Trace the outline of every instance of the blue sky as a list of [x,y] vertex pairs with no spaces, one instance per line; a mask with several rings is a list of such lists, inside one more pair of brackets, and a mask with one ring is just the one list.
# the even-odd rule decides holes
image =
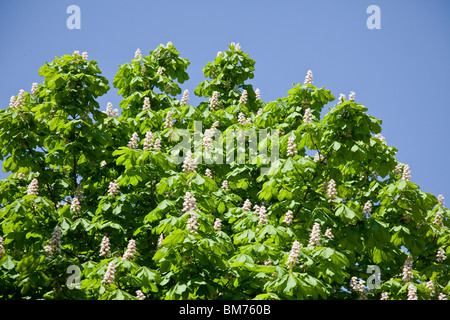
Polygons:
[[[191,61],[188,71],[191,79],[181,88],[191,91],[191,104],[195,105],[201,100],[192,96],[194,89],[203,79],[202,68],[230,43],[235,42],[256,61],[255,78],[250,82],[261,90],[261,98],[268,102],[284,96],[294,83],[302,82],[308,69],[314,72],[314,84],[329,89],[336,96],[355,91],[356,101],[368,107],[370,114],[383,120],[382,133],[388,144],[399,149],[397,159],[411,166],[412,180],[423,190],[437,195],[442,193],[450,202],[450,189],[448,182],[450,176],[448,147],[450,107],[448,96],[450,85],[450,2],[444,0],[422,1],[383,1],[379,0],[265,1],[177,1],[121,1],[48,0],[44,1],[0,1],[0,69],[0,108],[7,108],[11,95],[16,95],[20,89],[29,91],[33,82],[42,82],[37,71],[45,62],[76,50],[89,52],[89,59],[95,59],[111,84],[119,64],[125,63],[134,57],[135,49],[140,48],[144,55],[161,43],[173,42],[182,56]],[[67,9],[71,5],[79,5],[81,12],[81,30],[70,30],[66,27]],[[368,5],[379,5],[381,12],[381,30],[369,30],[366,25]],[[109,100],[118,108],[120,98],[113,87],[109,93],[98,100],[104,110]],[[0,179],[8,175],[0,172]]]

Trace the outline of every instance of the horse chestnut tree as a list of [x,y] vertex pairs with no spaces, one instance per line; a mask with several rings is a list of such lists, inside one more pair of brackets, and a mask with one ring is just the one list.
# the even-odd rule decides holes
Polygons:
[[[189,105],[189,92],[181,87],[189,78],[186,71],[189,64],[169,41],[143,56],[138,48],[131,62],[120,65],[112,84],[121,96],[120,112],[110,104],[101,107],[96,99],[107,93],[110,87],[95,61],[78,52],[58,58],[40,68],[43,83],[33,85],[30,92],[20,91],[0,113],[0,145],[4,171],[12,173],[0,182],[0,298],[5,299],[382,299],[446,299],[450,291],[450,233],[449,210],[444,207],[444,199],[423,191],[412,180],[409,166],[395,160],[396,148],[389,146],[381,135],[381,121],[367,113],[368,109],[356,101],[353,92],[336,100],[329,90],[314,85],[311,71],[282,98],[269,102],[262,102],[260,91],[251,85],[255,62],[234,42],[203,68],[206,79],[193,92],[203,101],[196,106]],[[366,273],[369,267],[378,270],[377,274]],[[324,117],[322,111],[326,104],[330,106]]]

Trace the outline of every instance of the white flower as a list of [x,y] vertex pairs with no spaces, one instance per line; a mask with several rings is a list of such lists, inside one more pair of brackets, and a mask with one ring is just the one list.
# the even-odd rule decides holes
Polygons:
[[337,194],[335,181],[332,179],[331,179],[328,184],[328,188],[327,192],[328,196],[331,200],[335,199]]
[[434,224],[438,226],[443,227],[443,212],[439,210],[436,214],[434,219],[433,222]]
[[381,299],[379,300],[389,300],[389,296],[388,292],[383,292],[381,295]]
[[288,210],[285,215],[285,217],[283,221],[285,223],[289,226],[293,221],[293,212],[290,210]]
[[145,150],[149,150],[148,149],[152,148],[153,144],[153,135],[151,131],[149,130],[148,130],[145,135],[143,146],[144,151]]
[[162,242],[164,241],[164,237],[163,233],[161,233],[158,239],[157,248],[160,249],[163,247]]
[[38,181],[35,177],[29,185],[27,191],[27,195],[36,195],[36,197],[39,193]]
[[79,199],[76,197],[74,197],[71,204],[71,210],[77,215],[79,215],[81,212],[81,207]]
[[318,161],[325,162],[326,162],[324,156],[321,154],[320,154],[317,152],[314,157],[314,162],[320,162]]
[[163,74],[163,70],[162,67],[159,67],[157,71],[157,75],[162,75]]
[[438,297],[438,300],[447,300],[447,298],[445,294],[441,293],[440,293]]
[[[379,133],[374,136],[383,142],[385,142],[385,137],[382,136],[381,133]],[[400,166],[401,169],[401,164],[399,164]]]
[[11,95],[9,107],[12,109],[16,109],[16,99],[14,95],[12,97]]
[[211,110],[213,110],[217,108],[218,104],[218,92],[216,91],[214,91],[211,98],[210,99],[210,104],[209,106]]
[[189,100],[189,92],[186,88],[186,90],[184,90],[183,95],[181,101],[181,105],[183,106],[187,104]]
[[204,147],[206,152],[211,152],[213,151],[213,147],[212,142],[213,142],[212,137],[214,134],[214,129],[206,129],[204,134],[203,141],[203,145]]
[[240,112],[238,116],[238,123],[242,125],[245,125],[246,123],[246,119],[244,113]]
[[447,258],[445,254],[445,251],[441,248],[439,248],[436,255],[436,260],[440,263],[441,263]]
[[136,293],[136,297],[137,295],[138,300],[144,300],[146,297],[141,290],[137,290]]
[[394,174],[400,174],[402,173],[402,169],[403,165],[400,163],[398,163],[394,169]]
[[211,179],[213,179],[212,172],[208,167],[205,171],[205,175]]
[[256,215],[259,215],[260,210],[260,206],[259,205],[255,205],[253,208],[254,211],[252,212]]
[[351,91],[348,98],[350,101],[354,101],[355,97],[355,92]]
[[353,276],[350,281],[350,286],[352,290],[360,293],[361,295],[361,299],[365,300],[367,296],[367,292],[365,290],[365,281],[361,279],[358,281],[356,276]]
[[439,195],[438,196],[438,203],[443,206],[444,204],[444,198],[442,194],[441,194]]
[[32,85],[31,92],[33,95],[35,94],[38,86],[38,83],[34,82]]
[[217,57],[219,57],[222,53],[222,51],[218,51],[217,53]]
[[258,225],[262,225],[267,223],[267,212],[265,206],[261,206],[259,210],[259,220]]
[[436,291],[435,293],[435,287],[436,289],[435,285],[432,280],[431,280],[426,283],[426,287],[429,291],[430,289],[430,295],[431,297],[435,295]]
[[235,51],[240,51],[241,49],[240,45],[238,42],[235,46]]
[[242,209],[245,211],[250,211],[251,207],[251,203],[249,199],[246,199],[246,200],[243,205]]
[[114,262],[110,262],[108,266],[107,270],[101,282],[107,284],[111,284],[114,282],[115,274],[115,264]]
[[311,122],[312,120],[312,115],[311,110],[310,108],[306,108],[305,110],[303,122]]
[[402,280],[405,282],[409,282],[412,280],[413,276],[412,270],[413,272],[412,265],[412,256],[408,256],[403,266],[402,273]]
[[226,180],[224,180],[222,184],[222,187],[221,187],[224,191],[228,191],[229,190],[228,181]]
[[416,288],[413,284],[409,284],[408,289],[407,300],[417,300]]
[[311,70],[308,70],[307,73],[306,78],[305,76],[304,84],[312,84],[313,80],[313,75]]
[[122,258],[126,260],[130,260],[133,258],[136,251],[136,246],[135,241],[134,239],[130,239],[128,244],[127,249]]
[[334,238],[334,235],[332,233],[331,228],[327,228],[325,233],[323,234],[331,240],[335,239]]
[[170,111],[168,111],[166,117],[165,124],[164,128],[172,128],[173,124],[172,119],[172,112]]
[[107,257],[111,255],[110,248],[110,242],[108,237],[106,236],[105,235],[102,239],[101,245],[100,248],[100,252],[99,256],[105,256]]
[[82,55],[82,59],[86,61],[88,60],[88,53],[87,52],[83,52]]
[[350,286],[352,290],[356,290],[358,283],[357,277],[356,276],[352,276],[350,280]]
[[294,265],[298,263],[298,258],[302,245],[298,242],[300,241],[294,241],[290,253],[286,262],[286,265],[287,263],[289,269],[292,269]]
[[263,113],[263,109],[261,108],[259,108],[257,113],[256,116],[257,117],[261,116]]
[[214,225],[214,230],[216,231],[220,231],[221,229],[221,220],[218,218],[216,218]]
[[372,204],[370,200],[368,200],[365,204],[363,208],[363,213],[366,217],[370,217],[372,209]]
[[294,137],[290,136],[291,137],[288,137],[287,156],[294,156],[298,153],[296,144],[294,140]]
[[402,177],[401,179],[405,181],[410,181],[410,169],[409,165],[405,165],[403,168]]
[[100,165],[101,168],[105,167],[107,164],[105,160],[103,160]]
[[0,237],[0,259],[4,256],[6,252],[4,246],[4,241],[3,237]]
[[245,105],[247,103],[248,95],[247,90],[243,90],[242,94],[239,101],[239,105]]
[[132,149],[136,149],[138,145],[138,133],[136,132],[134,132],[131,139],[130,140],[129,144],[128,145],[129,148]]
[[108,102],[107,105],[106,112],[105,112],[108,117],[113,117],[115,116],[115,112],[112,107],[112,103],[110,102]]
[[143,110],[151,110],[150,99],[149,97],[145,97],[144,99]]
[[320,237],[320,227],[319,223],[315,222],[313,226],[312,231],[310,234],[310,238],[309,241],[308,246],[312,246],[315,247],[319,245]]
[[338,102],[343,102],[345,99],[345,95],[341,93],[339,96],[338,100],[340,101]]
[[187,222],[187,230],[193,233],[197,233],[197,230],[199,226],[199,222],[197,220],[195,215],[195,211],[192,211],[190,215],[190,217]]
[[142,51],[138,48],[135,52],[135,57],[134,55],[135,58],[142,57],[141,52]]
[[255,90],[256,100],[260,100],[260,89],[258,88]]
[[183,213],[192,210],[196,210],[197,208],[196,200],[195,197],[192,196],[190,192],[186,192],[184,199],[183,207],[182,211]]
[[181,171],[188,173],[196,172],[197,164],[195,159],[193,156],[192,152],[189,150],[188,149],[182,168],[184,169]]
[[61,252],[61,247],[60,249],[61,243],[61,228],[58,226],[57,225],[54,229],[52,236],[49,241],[49,244],[45,247],[45,251],[48,253],[52,255],[54,255]]
[[25,100],[25,91],[22,89],[20,90],[14,105],[13,109],[19,109],[23,107]]
[[153,148],[157,150],[161,150],[161,140],[158,138],[156,138],[155,141]]
[[119,187],[117,181],[118,180],[113,180],[115,181],[110,181],[108,191],[108,195],[110,196],[114,196],[118,194],[119,192]]

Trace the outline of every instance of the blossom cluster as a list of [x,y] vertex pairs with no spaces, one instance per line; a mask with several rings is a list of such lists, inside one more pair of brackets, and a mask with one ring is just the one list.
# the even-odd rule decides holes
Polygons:
[[6,252],[4,246],[4,241],[3,237],[0,236],[0,259],[4,256]]
[[296,239],[293,244],[289,255],[287,260],[286,263],[289,269],[292,269],[294,265],[298,263],[298,258],[302,245]]
[[182,171],[186,173],[189,173],[196,172],[197,164],[195,159],[193,156],[192,152],[189,150],[186,152],[186,156],[182,167]]
[[49,241],[49,244],[45,246],[44,250],[51,255],[59,254],[61,251],[61,228],[57,225],[54,229],[52,236]]
[[130,259],[134,258],[134,254],[136,253],[136,244],[134,239],[130,239],[128,244],[127,249],[124,254],[123,257],[123,259],[128,260],[132,260]]
[[320,224],[316,222],[314,224],[311,232],[310,235],[308,246],[310,246],[314,247],[319,246],[320,238]]
[[183,207],[182,211],[183,213],[192,210],[196,210],[197,208],[196,198],[193,196],[192,196],[190,192],[186,192],[184,199]]
[[409,282],[411,281],[413,277],[412,260],[412,256],[409,255],[405,261],[402,271],[402,280],[405,282]]
[[113,109],[113,106],[111,102],[108,102],[107,104],[106,111],[103,113],[106,113],[107,117],[111,118],[112,117],[118,117],[118,110],[117,108]]
[[110,242],[108,237],[106,236],[105,235],[102,239],[100,250],[100,252],[99,256],[105,256],[107,257],[111,255],[110,246]]
[[115,278],[115,272],[116,272],[115,268],[115,264],[114,262],[110,262],[108,266],[107,270],[101,282],[109,285],[113,283]]
[[288,156],[293,156],[297,155],[298,151],[297,152],[297,147],[293,136],[289,136],[288,138],[287,155]]
[[36,195],[36,197],[39,193],[38,181],[35,177],[29,185],[27,191],[27,195]]

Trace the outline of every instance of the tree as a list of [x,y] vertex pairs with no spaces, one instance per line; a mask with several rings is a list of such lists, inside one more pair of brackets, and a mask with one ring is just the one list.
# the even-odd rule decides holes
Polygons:
[[[413,299],[444,299],[450,293],[448,256],[450,252],[449,210],[445,208],[443,199],[421,190],[410,178],[410,167],[395,160],[396,148],[389,146],[381,135],[381,121],[367,113],[368,109],[356,101],[353,91],[347,99],[342,94],[321,120],[322,109],[336,99],[329,90],[313,85],[312,72],[308,71],[304,83],[295,84],[285,97],[266,103],[248,81],[253,78],[255,62],[233,42],[202,70],[206,78],[195,90],[195,94],[206,99],[195,107],[189,104],[189,92],[185,90],[180,101],[181,85],[189,78],[186,72],[189,63],[170,42],[142,56],[139,48],[131,62],[120,66],[113,83],[121,97],[120,112],[109,103],[103,113],[96,99],[109,91],[109,84],[94,61],[88,59],[87,53],[65,55],[41,67],[38,74],[44,77],[43,84],[33,84],[31,93],[21,90],[0,113],[0,144],[4,170],[12,174],[0,182],[0,296],[4,299]],[[368,269],[380,272],[372,276]]]

